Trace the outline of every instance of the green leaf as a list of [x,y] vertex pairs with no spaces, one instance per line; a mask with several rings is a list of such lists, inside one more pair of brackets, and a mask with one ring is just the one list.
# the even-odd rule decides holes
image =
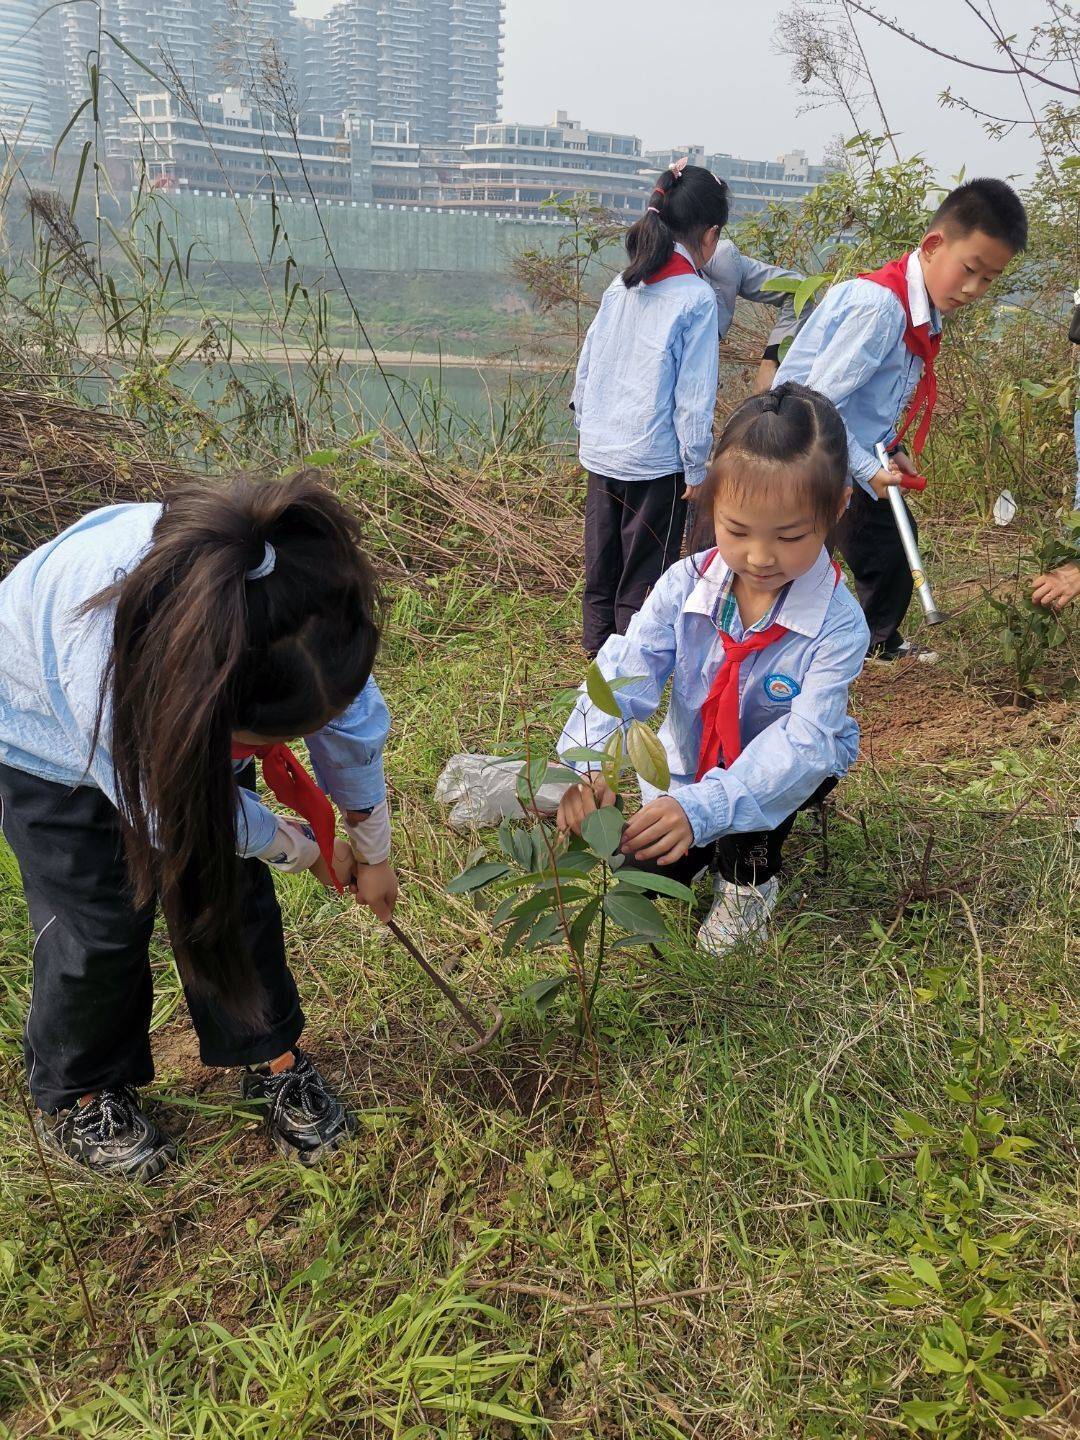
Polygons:
[[445,888],[449,894],[463,894],[483,887],[493,881],[509,873],[509,866],[501,862],[485,862],[463,872],[451,880]]
[[528,935],[523,944],[523,948],[527,953],[551,942],[555,935],[561,931],[561,920],[557,912],[548,912],[540,915],[535,921]]
[[667,753],[659,737],[635,718],[630,724],[627,736],[627,749],[631,763],[640,778],[657,789],[665,791],[669,788],[671,776]]
[[935,1347],[925,1341],[920,1350],[921,1357],[926,1365],[933,1370],[951,1374],[963,1374],[965,1367],[965,1363],[963,1359],[949,1351]]
[[798,276],[780,276],[770,278],[763,283],[760,288],[763,292],[782,293],[794,293],[801,282]]
[[622,813],[613,805],[604,807],[586,816],[582,823],[581,830],[582,837],[595,856],[605,859],[615,851],[619,843],[625,823]]
[[970,1234],[966,1233],[959,1242],[958,1249],[962,1262],[969,1271],[977,1270],[979,1263],[979,1254],[978,1249]]
[[534,797],[545,782],[549,765],[547,757],[532,757],[522,767],[517,779],[517,795],[524,809],[531,810],[534,803]]
[[589,698],[598,709],[609,716],[621,720],[622,716],[612,688],[600,670],[598,664],[594,660],[588,667],[586,678],[586,688]]
[[811,275],[800,281],[794,293],[794,309],[796,317],[800,316],[803,310],[818,288],[829,279],[825,275]]
[[978,1140],[968,1125],[965,1126],[961,1136],[961,1146],[967,1156],[972,1159],[977,1159],[979,1152]]
[[604,900],[604,909],[613,921],[623,929],[655,938],[664,938],[667,933],[663,918],[652,901],[642,895],[622,893],[618,888],[608,893]]
[[916,1278],[937,1291],[941,1291],[941,1283],[937,1271],[929,1259],[922,1255],[915,1253],[908,1255],[908,1261],[911,1269]]
[[904,1415],[918,1426],[934,1433],[938,1431],[937,1421],[949,1408],[947,1404],[916,1399],[904,1403],[901,1408]]
[[899,1135],[903,1138],[917,1136],[930,1138],[934,1136],[934,1131],[930,1124],[917,1112],[901,1111],[894,1122],[894,1127]]
[[544,978],[532,983],[521,992],[522,999],[531,1005],[540,1019],[544,1018],[560,992],[572,978],[568,973]]
[[[571,747],[560,753],[560,758],[567,761],[582,763],[601,763],[608,758],[606,752],[599,749],[587,747]],[[579,779],[584,778],[579,775]]]
[[921,1183],[925,1184],[928,1180],[932,1171],[932,1158],[930,1148],[925,1142],[919,1149],[915,1162],[915,1175]]
[[1024,1136],[1012,1135],[1002,1137],[999,1143],[990,1153],[990,1158],[1008,1163],[1020,1163],[1023,1152],[1034,1147],[1036,1142]]
[[341,458],[341,450],[333,449],[324,449],[313,452],[306,457],[306,464],[315,467],[323,467],[335,465]]
[[583,876],[593,870],[600,862],[599,857],[592,853],[585,851],[570,851],[558,857],[556,871],[560,879],[566,876]]
[[533,846],[531,834],[519,826],[512,825],[510,832],[510,844],[514,859],[523,870],[529,870],[533,862]]
[[999,1403],[1007,1403],[1009,1399],[1009,1393],[998,1377],[991,1372],[986,1371],[976,1368],[974,1374],[987,1394],[995,1401]]
[[570,946],[579,959],[584,956],[588,934],[595,919],[599,912],[601,901],[599,896],[594,896],[583,905],[571,923],[569,929]]
[[667,895],[692,904],[695,899],[693,889],[662,874],[657,875],[627,867],[620,872],[617,884],[618,889],[634,889]]
[[519,941],[529,930],[534,922],[534,917],[530,915],[525,915],[514,921],[503,938],[502,953],[505,957],[512,951]]
[[966,1359],[968,1351],[965,1337],[961,1328],[951,1316],[945,1315],[941,1321],[943,1337],[955,1353]]
[[[1036,1402],[1028,1398],[1019,1398],[1001,1407],[1000,1414],[1008,1418],[1038,1418],[1045,1414],[1044,1408]],[[1080,164],[1079,156],[1076,163]]]

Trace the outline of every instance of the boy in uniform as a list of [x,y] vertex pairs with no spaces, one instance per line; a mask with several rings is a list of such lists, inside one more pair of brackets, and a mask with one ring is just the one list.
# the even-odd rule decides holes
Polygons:
[[[1027,215],[1019,198],[1004,181],[978,178],[954,189],[939,207],[917,249],[875,271],[834,286],[800,330],[781,363],[773,384],[798,381],[828,397],[839,409],[847,431],[852,500],[838,533],[838,548],[848,564],[871,634],[870,658],[890,662],[906,656],[932,663],[938,655],[903,639],[900,629],[914,586],[889,504],[882,503],[887,489],[918,470],[900,443],[912,427],[911,448],[917,458],[925,442],[936,398],[934,364],[941,341],[942,316],[982,298],[1027,241]],[[893,462],[883,469],[874,452],[884,442]],[[896,429],[897,417],[906,409],[904,422]]]

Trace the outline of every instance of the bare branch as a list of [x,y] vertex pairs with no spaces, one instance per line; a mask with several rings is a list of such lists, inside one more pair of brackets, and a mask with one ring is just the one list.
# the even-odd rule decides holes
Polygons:
[[[1009,76],[1027,75],[1042,84],[1067,94],[1080,96],[1080,88],[1062,83],[1021,64],[999,35],[998,42],[1013,63],[1010,67],[994,66],[980,63],[940,49],[869,6],[861,3],[857,0],[845,0],[846,5],[873,20],[879,25],[924,50],[963,67],[987,73]],[[992,34],[996,34],[992,25],[979,12],[975,11]],[[970,8],[975,9],[969,0],[965,0]]]

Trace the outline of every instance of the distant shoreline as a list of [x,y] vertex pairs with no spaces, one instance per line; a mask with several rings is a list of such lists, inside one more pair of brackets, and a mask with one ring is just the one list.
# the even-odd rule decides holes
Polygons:
[[[557,374],[569,368],[573,362],[570,357],[563,361],[539,358],[526,360],[519,357],[480,357],[432,352],[382,350],[376,351],[353,347],[330,347],[337,363],[359,367],[374,366],[376,353],[383,368],[465,368],[504,372],[508,370]],[[276,344],[259,346],[235,347],[230,357],[185,355],[180,364],[256,364],[262,361],[275,364],[306,363],[310,352]],[[131,358],[122,352],[110,354],[101,345],[101,335],[81,335],[80,340],[89,356],[104,362]],[[166,360],[173,354],[174,346],[159,343],[150,349],[155,359]]]

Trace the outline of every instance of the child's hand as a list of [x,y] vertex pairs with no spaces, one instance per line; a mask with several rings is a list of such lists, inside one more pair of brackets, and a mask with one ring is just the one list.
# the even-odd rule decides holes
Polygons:
[[697,487],[687,484],[682,495],[682,500],[688,502],[693,500],[697,491],[701,487]]
[[1080,595],[1080,564],[1068,563],[1037,577],[1034,583],[1031,598],[1034,604],[1058,610]]
[[[895,459],[887,469],[881,469],[872,477],[869,483],[871,488],[879,499],[885,498],[887,490],[892,487],[901,485],[905,472],[897,467]],[[916,473],[912,470],[905,473]],[[897,456],[897,460],[901,457]]]
[[659,865],[669,865],[687,853],[693,842],[693,832],[685,812],[677,800],[669,796],[661,796],[647,803],[628,822],[623,833],[621,851],[639,861],[655,860]]
[[578,784],[566,791],[559,805],[557,815],[557,826],[560,832],[569,832],[580,836],[583,819],[600,808],[613,805],[616,799],[615,793],[608,785],[600,773],[590,776],[590,781]]
[[899,450],[891,457],[892,467],[896,468],[905,476],[917,476],[919,472],[915,462],[904,450]]
[[398,896],[398,883],[396,874],[387,861],[380,864],[356,863],[353,885],[358,903],[371,909],[378,919],[384,923],[391,918]]
[[[350,846],[343,838],[334,837],[333,870],[338,882],[346,890],[352,883],[356,863]],[[321,855],[311,867],[311,872],[320,883],[329,889],[333,884],[330,869]]]

